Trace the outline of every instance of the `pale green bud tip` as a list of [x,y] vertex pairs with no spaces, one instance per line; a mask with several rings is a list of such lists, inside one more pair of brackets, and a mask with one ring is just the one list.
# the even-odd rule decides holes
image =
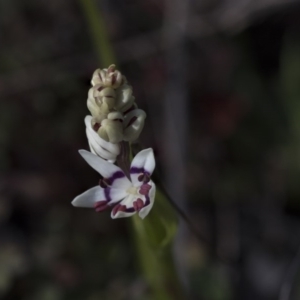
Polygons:
[[123,139],[123,129],[122,124],[121,122],[117,120],[106,119],[101,122],[101,125],[98,131],[99,136],[105,140],[114,144],[121,142]]
[[87,102],[88,109],[89,109],[93,117],[96,117],[100,115],[105,115],[105,116],[112,110],[115,105],[115,91],[111,88],[104,88],[100,85],[96,85],[89,90]]
[[115,107],[116,109],[124,112],[128,110],[134,103],[135,98],[134,98],[132,90],[132,87],[126,84],[123,84],[116,92],[116,98]]
[[99,84],[105,87],[111,87],[115,89],[117,88],[121,85],[123,81],[123,77],[121,73],[117,70],[115,65],[111,65],[106,69],[97,69],[93,74],[92,78],[91,83],[93,86]]

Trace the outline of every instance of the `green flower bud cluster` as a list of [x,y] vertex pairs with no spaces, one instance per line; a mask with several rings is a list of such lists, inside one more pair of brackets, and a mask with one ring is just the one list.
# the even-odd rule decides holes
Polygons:
[[116,69],[115,65],[111,65],[106,69],[97,69],[93,74],[91,82],[92,86],[88,93],[87,106],[92,116],[92,127],[98,134],[104,140],[115,144],[124,141],[133,141],[138,138],[139,135],[143,128],[146,115],[144,111],[137,108],[131,86],[127,82],[126,78]]

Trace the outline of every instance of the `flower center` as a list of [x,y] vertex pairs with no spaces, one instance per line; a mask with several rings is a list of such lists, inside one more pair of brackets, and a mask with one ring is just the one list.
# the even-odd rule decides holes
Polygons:
[[137,196],[139,195],[138,190],[138,188],[133,186],[129,187],[126,191],[129,195],[130,194]]

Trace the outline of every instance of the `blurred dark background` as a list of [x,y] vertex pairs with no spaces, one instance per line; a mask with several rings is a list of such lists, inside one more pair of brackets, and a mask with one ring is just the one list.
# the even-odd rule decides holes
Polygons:
[[[203,235],[209,240],[209,244],[201,243],[182,225],[175,247],[175,255],[181,277],[190,299],[219,300],[278,300],[300,299],[300,1],[276,0],[215,0],[167,1],[93,0],[103,26],[101,34],[106,33],[118,67],[133,86],[137,103],[148,115],[144,131],[140,139],[141,146],[155,148],[158,167],[168,190]],[[88,113],[86,102],[92,72],[99,67],[106,67],[99,59],[87,8],[91,0],[74,1],[0,0],[0,298],[7,300],[45,300],[148,299],[148,287],[138,267],[130,223],[126,220],[111,220],[109,213],[97,214],[92,210],[73,208],[70,203],[75,196],[96,183],[99,176],[78,156],[77,149],[88,149],[83,119]]]

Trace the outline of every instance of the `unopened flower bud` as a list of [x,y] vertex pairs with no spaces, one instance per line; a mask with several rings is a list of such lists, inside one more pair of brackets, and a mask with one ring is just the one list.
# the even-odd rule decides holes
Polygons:
[[93,90],[94,90],[93,95],[96,101],[97,105],[101,107],[101,105],[106,104],[109,109],[111,109],[114,107],[115,103],[115,91],[111,88],[110,87],[104,88],[99,85],[95,86],[94,85]]
[[91,82],[93,86],[100,84],[101,85],[105,87],[111,87],[115,89],[119,87],[122,83],[123,81],[123,77],[121,73],[117,70],[115,69],[115,65],[111,65],[106,69],[97,69],[93,74]]
[[111,88],[104,88],[100,85],[96,85],[89,90],[87,104],[88,108],[90,111],[93,117],[95,117],[102,120],[104,115],[104,119],[110,111],[114,106],[115,102],[115,91]]
[[132,94],[132,87],[126,84],[123,84],[116,92],[115,109],[123,112],[127,111],[133,104],[135,99],[133,95]]
[[123,79],[123,77],[121,73],[117,70],[115,65],[110,65],[108,69],[107,68],[106,84],[109,84],[112,88],[116,89],[119,88],[122,83]]
[[92,77],[91,84],[94,86],[98,84],[103,85],[104,79],[105,81],[106,73],[106,69],[96,69],[93,74]]
[[115,162],[116,158],[120,153],[120,149],[119,144],[114,144],[106,141],[100,137],[93,127],[94,124],[95,126],[95,122],[92,117],[93,116],[86,116],[85,118],[86,132],[91,152],[107,160],[112,163]]
[[123,139],[124,141],[128,141],[130,142],[136,140],[139,136],[144,126],[144,122],[146,117],[146,113],[143,110],[139,109],[134,109],[126,114],[124,117],[123,128],[124,128],[123,135]]
[[124,116],[123,118],[123,114],[117,111],[113,112],[112,112],[107,115],[107,119],[118,121],[119,121],[123,122]]
[[88,93],[87,106],[93,117],[96,117],[100,115],[101,113],[101,108],[96,102],[96,100],[94,96],[93,97],[94,93],[93,87],[92,89],[91,87]]
[[103,139],[113,144],[121,142],[123,139],[123,128],[122,123],[118,120],[104,119],[101,123],[101,125],[99,129],[98,128],[98,133],[102,139]]

